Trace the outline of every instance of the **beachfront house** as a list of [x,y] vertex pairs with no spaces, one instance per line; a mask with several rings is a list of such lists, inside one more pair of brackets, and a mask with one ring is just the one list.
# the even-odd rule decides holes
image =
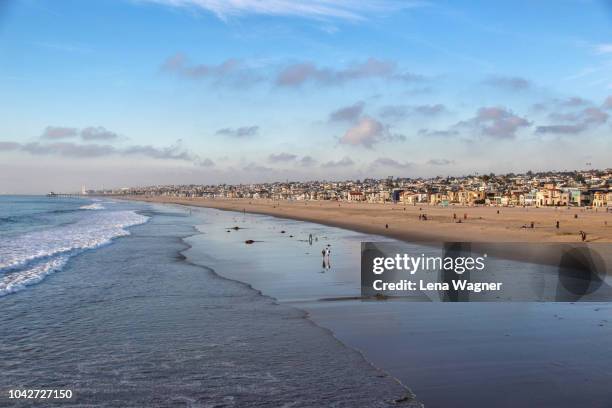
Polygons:
[[350,201],[355,202],[365,201],[365,196],[362,192],[358,191],[351,191],[348,193],[347,200]]
[[554,184],[545,184],[544,188],[539,189],[536,195],[536,200],[537,206],[565,206],[569,205],[570,199],[570,194],[558,188],[556,188]]
[[412,191],[403,191],[401,195],[400,196],[400,202],[406,205],[416,205],[418,198],[416,197],[418,197],[417,193],[416,193]]
[[612,205],[612,191],[599,190],[597,191],[593,191],[593,198],[592,203],[593,207],[602,207],[606,208]]

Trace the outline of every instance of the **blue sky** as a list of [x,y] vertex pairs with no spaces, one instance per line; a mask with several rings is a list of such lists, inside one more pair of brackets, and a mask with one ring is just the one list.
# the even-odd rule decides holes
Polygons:
[[587,162],[596,167],[611,167],[610,115],[612,109],[612,13],[611,3],[587,0],[479,2],[364,0],[268,0],[98,0],[7,0],[0,7],[0,102],[3,114],[0,123],[0,192],[44,192],[50,190],[78,190],[82,184],[92,188],[165,183],[229,183],[295,179],[338,179],[366,177],[456,175],[471,173],[584,168]]

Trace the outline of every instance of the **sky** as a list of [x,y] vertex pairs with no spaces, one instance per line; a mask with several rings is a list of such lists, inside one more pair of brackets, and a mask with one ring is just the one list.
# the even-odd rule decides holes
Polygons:
[[521,1],[315,0],[1,0],[0,9],[0,194],[50,192],[162,184],[252,183],[269,181],[362,179],[368,177],[419,177],[612,167],[612,2],[591,0]]

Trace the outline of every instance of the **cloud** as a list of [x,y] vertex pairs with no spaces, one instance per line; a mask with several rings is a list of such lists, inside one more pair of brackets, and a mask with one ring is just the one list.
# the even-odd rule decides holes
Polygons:
[[197,163],[199,165],[202,167],[211,167],[215,165],[214,161],[208,158],[203,158],[205,159],[199,159]]
[[455,162],[454,160],[442,159],[430,159],[427,163],[428,165],[437,166],[442,166],[454,164]]
[[277,154],[270,154],[268,158],[268,161],[272,163],[286,162],[290,162],[296,160],[298,156],[294,154],[286,153],[279,153]]
[[263,166],[252,162],[242,168],[245,171],[251,173],[263,172],[264,173],[269,173],[274,171],[274,169],[269,167]]
[[99,126],[97,127],[88,127],[81,130],[80,135],[82,139],[86,141],[97,140],[114,140],[119,138],[118,134],[115,133],[104,128],[104,127]]
[[44,144],[36,142],[20,145],[20,150],[35,155],[53,155],[76,158],[89,158],[105,156],[119,153],[115,147],[108,145],[102,145],[92,144],[82,145],[69,142],[59,142]]
[[73,138],[78,136],[85,141],[105,141],[118,139],[119,135],[101,126],[93,127],[93,126],[84,128],[80,130],[74,127],[52,126],[47,126],[43,131],[40,137],[42,139],[53,140],[57,140]]
[[576,134],[580,133],[586,129],[580,125],[544,125],[542,126],[536,126],[536,133],[541,134],[546,134],[550,133],[557,134]]
[[406,162],[402,163],[390,158],[383,157],[379,157],[371,163],[371,167],[384,167],[402,169],[406,169],[412,167],[414,163]]
[[609,110],[612,109],[612,96],[608,96],[605,100],[603,104],[602,103],[602,108],[605,109]]
[[530,126],[532,124],[526,119],[521,117],[502,107],[482,107],[477,111],[476,116],[466,121],[459,122],[455,126],[459,128],[464,127],[474,130],[485,136],[496,138],[514,138],[517,131],[521,128]]
[[286,87],[298,87],[307,83],[314,83],[320,85],[337,85],[345,83],[349,81],[367,79],[392,79],[406,81],[416,81],[422,79],[420,75],[399,71],[395,62],[385,60],[381,60],[371,57],[362,62],[355,62],[341,69],[318,67],[313,62],[304,62],[291,64],[283,68],[278,74],[275,81],[277,86]]
[[536,129],[536,133],[543,134],[553,133],[558,134],[578,134],[590,128],[599,126],[608,122],[609,115],[601,109],[593,107],[588,107],[576,112],[552,112],[548,117],[559,122],[565,122],[565,123],[549,125],[539,126]]
[[379,112],[381,117],[389,119],[393,119],[396,120],[405,118],[410,115],[410,110],[409,106],[405,105],[388,105],[382,107]]
[[520,91],[525,90],[531,87],[531,83],[526,79],[520,77],[508,76],[493,76],[484,81],[484,83],[491,86],[513,91]]
[[407,138],[401,134],[394,134],[390,132],[390,127],[373,118],[365,116],[360,118],[358,122],[351,126],[340,139],[338,143],[356,146],[363,146],[367,148],[372,148],[374,144],[385,141],[403,141]]
[[161,71],[167,73],[174,74],[182,78],[193,80],[211,80],[218,84],[225,84],[237,87],[249,86],[264,80],[258,75],[240,60],[235,58],[229,58],[218,64],[191,64],[186,56],[181,52],[167,58],[161,65]]
[[371,57],[365,60],[351,63],[342,68],[320,67],[309,61],[293,63],[282,67],[272,78],[266,73],[258,72],[255,66],[250,66],[243,61],[235,58],[230,58],[218,64],[192,64],[184,53],[176,53],[165,60],[161,65],[160,71],[190,80],[210,80],[219,85],[229,85],[240,88],[271,80],[278,87],[298,87],[308,83],[327,86],[344,84],[350,81],[369,79],[380,79],[410,82],[422,81],[424,76],[399,70],[395,62]]
[[580,97],[574,96],[575,97],[571,97],[564,100],[558,101],[558,104],[562,106],[569,107],[577,107],[589,105],[590,103],[589,101],[585,99]]
[[162,65],[162,70],[174,73],[192,79],[198,79],[210,77],[222,77],[228,75],[237,69],[240,64],[239,60],[231,58],[217,65],[209,65],[205,64],[189,65],[187,58],[184,54],[178,53],[165,60],[165,61]]
[[601,43],[603,44],[598,44],[594,46],[595,52],[598,54],[608,54],[612,53],[612,44],[610,43]]
[[247,126],[235,128],[223,128],[216,131],[215,134],[218,135],[227,136],[235,138],[246,138],[253,137],[257,135],[259,130],[259,126]]
[[76,137],[78,134],[78,129],[76,128],[69,127],[47,126],[43,131],[40,138],[47,139],[55,139],[53,140],[62,139]]
[[304,167],[308,167],[312,166],[318,162],[315,159],[308,155],[303,157],[299,158],[299,156],[294,154],[282,152],[277,154],[270,154],[268,157],[268,161],[271,163],[294,163],[299,166]]
[[321,165],[321,167],[326,168],[348,167],[354,165],[354,161],[349,157],[348,156],[344,156],[343,158],[337,161],[329,161]]
[[34,155],[56,156],[70,158],[93,158],[111,156],[141,156],[155,159],[184,161],[193,163],[202,166],[211,166],[215,164],[212,160],[205,158],[200,158],[199,156],[188,151],[181,146],[180,142],[168,147],[156,147],[148,145],[137,145],[120,148],[106,144],[104,145],[92,143],[84,144],[79,144],[71,142],[60,142],[44,143],[36,142],[24,143],[10,142],[0,142],[0,151],[19,151],[28,153]]
[[149,145],[140,145],[130,146],[120,151],[121,154],[126,155],[140,155],[157,159],[165,159],[189,161],[199,161],[198,157],[181,148],[179,144],[177,144],[169,147],[159,148]]
[[344,135],[340,140],[340,143],[347,144],[355,146],[360,145],[370,148],[375,144],[379,142],[384,138],[386,131],[385,127],[381,122],[369,117],[362,117],[355,125],[348,129]]
[[252,0],[143,0],[150,2],[175,7],[198,9],[212,13],[224,21],[231,17],[250,15],[285,16],[306,18],[318,20],[341,20],[358,21],[374,14],[387,13],[404,9],[423,6],[424,2],[410,1],[382,0],[276,0],[270,1]]
[[531,106],[531,110],[536,113],[540,113],[553,110],[562,111],[569,109],[576,109],[593,105],[592,102],[584,98],[575,96],[562,99],[558,99],[558,98],[534,104]]
[[388,105],[381,108],[380,113],[380,117],[396,120],[400,120],[414,115],[429,116],[435,116],[443,113],[447,111],[446,107],[441,104],[435,104],[433,105],[417,105],[413,106],[403,105]]
[[305,167],[309,167],[314,165],[318,162],[315,159],[310,156],[303,156],[299,161],[299,165]]
[[432,130],[424,128],[418,131],[419,136],[443,137],[447,137],[456,136],[460,133],[456,130]]
[[433,105],[422,105],[414,106],[413,108],[414,112],[426,116],[433,116],[437,115],[446,111],[446,107],[444,105],[440,104],[437,104]]
[[341,108],[330,113],[329,118],[329,122],[335,122],[344,121],[353,122],[359,118],[362,114],[365,106],[364,102],[358,100],[355,104]]
[[14,142],[4,142],[0,141],[0,151],[11,151],[20,149],[22,145],[20,143]]

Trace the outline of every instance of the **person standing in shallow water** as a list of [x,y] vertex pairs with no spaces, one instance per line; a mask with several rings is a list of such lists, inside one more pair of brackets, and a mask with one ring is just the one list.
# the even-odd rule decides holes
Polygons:
[[328,246],[325,250],[325,254],[326,268],[328,271],[331,267],[331,263],[330,261],[331,255],[331,250]]
[[322,268],[325,269],[326,265],[326,251],[324,248],[322,251]]
[[325,269],[329,270],[331,268],[330,259],[331,254],[331,250],[328,246],[322,250],[322,268]]

